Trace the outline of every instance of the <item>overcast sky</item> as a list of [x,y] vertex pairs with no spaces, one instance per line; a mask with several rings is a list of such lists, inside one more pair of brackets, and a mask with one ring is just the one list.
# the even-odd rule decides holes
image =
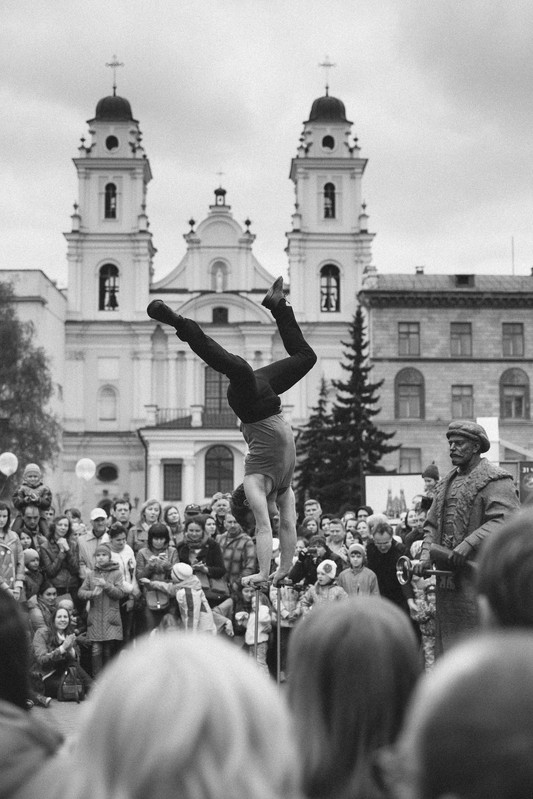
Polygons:
[[511,240],[514,236],[515,274],[528,274],[533,264],[533,4],[528,0],[287,0],[83,0],[2,0],[0,11],[0,136],[3,167],[0,182],[1,268],[41,268],[61,285],[66,285],[66,243],[61,233],[69,229],[73,203],[77,198],[77,177],[72,161],[98,100],[112,91],[112,71],[104,66],[115,53],[125,66],[118,71],[118,93],[130,100],[154,174],[148,196],[148,212],[157,252],[155,263],[157,280],[169,272],[183,256],[187,219],[205,217],[221,172],[236,220],[252,219],[256,255],[269,272],[286,272],[285,236],[293,209],[293,188],[287,174],[313,100],[324,93],[324,73],[318,66],[326,54],[338,65],[330,74],[330,93],[343,100],[367,163],[363,191],[374,239],[374,262],[380,272],[410,272],[424,264],[427,273],[482,272],[511,274]]

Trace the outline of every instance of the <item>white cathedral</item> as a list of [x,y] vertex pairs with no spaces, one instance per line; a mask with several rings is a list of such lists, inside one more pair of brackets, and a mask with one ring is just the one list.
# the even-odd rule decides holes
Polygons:
[[[39,270],[1,270],[0,279],[13,282],[19,317],[35,321],[38,342],[48,351],[56,391],[53,408],[63,425],[60,461],[45,477],[58,498],[57,506],[78,505],[85,512],[96,505],[109,506],[114,498],[127,495],[135,506],[150,496],[182,506],[207,500],[216,490],[228,491],[241,481],[246,447],[226,400],[226,378],[207,367],[167,328],[147,318],[146,307],[157,296],[181,314],[193,318],[223,346],[244,356],[255,368],[285,355],[273,318],[259,303],[276,276],[262,266],[253,254],[254,235],[234,219],[223,188],[216,189],[206,217],[185,234],[186,249],[178,265],[161,280],[153,282],[154,247],[148,221],[150,164],[138,123],[127,100],[114,94],[101,99],[89,124],[90,143],[83,138],[74,162],[78,174],[79,194],[67,237],[68,287],[63,292]],[[371,239],[362,194],[362,180],[367,161],[362,157],[343,103],[327,93],[313,102],[289,173],[295,188],[295,204],[287,246],[290,298],[305,336],[318,355],[318,363],[310,374],[282,397],[284,411],[295,429],[304,424],[317,399],[320,379],[340,377],[341,344],[353,316],[364,273],[372,273]],[[91,458],[96,465],[96,475],[87,483],[76,478],[75,466],[80,458]]]

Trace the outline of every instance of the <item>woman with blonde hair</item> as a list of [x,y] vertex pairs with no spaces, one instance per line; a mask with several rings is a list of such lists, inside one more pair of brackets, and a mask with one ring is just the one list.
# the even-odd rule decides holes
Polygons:
[[219,639],[170,632],[140,642],[107,668],[93,694],[69,762],[69,785],[66,795],[82,799],[167,799],[236,799],[299,799],[299,770],[288,712],[273,683],[260,674],[255,664],[229,643]]
[[399,732],[407,702],[422,670],[416,638],[407,615],[388,600],[374,596],[359,596],[317,607],[296,626],[289,645],[289,704],[293,712],[303,774],[303,792],[308,799],[381,799],[388,796],[375,773],[376,758],[380,749],[393,743]]

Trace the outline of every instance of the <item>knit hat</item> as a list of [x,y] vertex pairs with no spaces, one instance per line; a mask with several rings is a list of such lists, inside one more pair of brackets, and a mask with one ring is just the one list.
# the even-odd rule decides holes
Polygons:
[[193,571],[192,567],[188,564],[183,562],[179,562],[174,565],[172,569],[172,577],[175,581],[180,582],[188,580],[189,578],[193,576]]
[[110,556],[111,556],[111,549],[108,543],[101,543],[96,547],[95,551],[95,555],[99,553],[100,552],[104,552]]
[[361,544],[357,542],[355,542],[350,545],[348,552],[351,554],[357,552],[363,555],[364,556],[366,551],[364,545]]
[[24,551],[24,562],[26,566],[27,566],[29,562],[33,561],[35,558],[39,559],[39,555],[38,553],[35,549],[29,548],[25,550]]
[[317,574],[322,573],[326,574],[329,578],[333,580],[336,575],[337,567],[334,561],[329,559],[325,559],[318,564],[317,569]]
[[437,466],[435,463],[431,463],[422,473],[422,478],[430,478],[439,481],[439,471]]
[[39,474],[39,478],[42,475],[40,467],[36,464],[34,463],[30,463],[24,468],[24,472],[23,473],[25,477],[29,472],[35,472]]

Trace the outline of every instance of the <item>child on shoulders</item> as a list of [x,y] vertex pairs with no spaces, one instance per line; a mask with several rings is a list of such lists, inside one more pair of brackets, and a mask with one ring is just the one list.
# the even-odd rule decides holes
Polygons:
[[12,525],[12,529],[17,532],[23,527],[23,516],[25,508],[29,505],[34,505],[38,507],[40,516],[39,521],[39,531],[42,535],[47,536],[48,530],[48,524],[45,513],[51,507],[52,501],[52,493],[49,487],[42,482],[42,475],[40,467],[34,463],[30,463],[24,469],[22,481],[13,494],[13,504],[18,512],[18,514]]

